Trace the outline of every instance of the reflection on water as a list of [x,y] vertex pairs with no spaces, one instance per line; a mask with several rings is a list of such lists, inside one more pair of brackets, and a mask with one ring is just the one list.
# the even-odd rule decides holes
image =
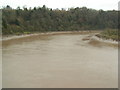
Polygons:
[[118,71],[117,67],[118,59],[118,53],[116,48],[108,47],[92,47],[81,39],[87,35],[47,35],[45,36],[34,36],[27,38],[17,39],[6,41],[3,42],[3,88],[107,88],[114,88],[118,87],[117,83]]

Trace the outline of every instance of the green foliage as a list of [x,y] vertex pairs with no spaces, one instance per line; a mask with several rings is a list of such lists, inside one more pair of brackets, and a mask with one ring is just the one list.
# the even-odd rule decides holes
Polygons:
[[118,19],[117,14],[118,16],[118,11],[112,10],[114,11],[107,11],[99,10],[89,9],[85,7],[79,8],[80,7],[75,8],[71,8],[67,10],[61,9],[63,10],[56,9],[54,10],[47,8],[44,4],[43,7],[35,7],[32,9],[28,9],[25,7],[24,6],[21,10],[19,6],[17,9],[13,9],[9,6],[3,8],[2,11],[3,15],[2,19],[3,23],[2,22],[3,28],[2,26],[3,32],[3,34],[17,34],[37,32],[41,32],[56,31],[72,31],[76,30],[77,31],[82,30],[105,29],[107,28],[116,29],[118,25]]
[[104,31],[100,34],[102,38],[111,39],[118,41],[120,40],[119,35],[120,37],[120,31],[118,30],[111,30],[109,29]]

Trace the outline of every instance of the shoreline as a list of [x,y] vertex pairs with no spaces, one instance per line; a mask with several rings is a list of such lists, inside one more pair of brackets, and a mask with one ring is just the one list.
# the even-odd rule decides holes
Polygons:
[[62,31],[58,32],[52,32],[38,33],[27,34],[19,35],[13,35],[3,36],[1,40],[0,41],[4,41],[2,42],[11,40],[20,39],[29,38],[30,37],[31,38],[35,36],[39,36],[50,35],[59,35],[70,34],[74,34],[72,35],[76,34],[85,35],[87,34],[88,36],[82,39],[89,39],[90,41],[94,41],[94,40],[98,41],[102,43],[114,44],[118,45],[118,41],[115,41],[111,39],[105,39],[97,37],[96,34],[100,33],[100,31]]
[[35,33],[29,34],[15,35],[3,35],[1,39],[0,40],[0,41],[4,41],[14,39],[22,38],[35,36],[42,35],[54,35],[67,34],[87,34],[99,32],[100,31],[61,31],[57,32],[48,32],[42,33],[44,32],[40,33]]
[[93,39],[94,41],[94,39],[101,42],[107,43],[118,44],[118,41],[117,41],[110,39],[106,39],[100,38],[96,36],[94,36],[90,39]]

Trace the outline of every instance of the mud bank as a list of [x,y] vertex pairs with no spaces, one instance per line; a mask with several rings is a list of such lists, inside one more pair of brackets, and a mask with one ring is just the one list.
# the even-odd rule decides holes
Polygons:
[[40,36],[45,35],[55,35],[68,34],[84,34],[95,33],[99,33],[101,31],[62,31],[64,32],[61,31],[59,32],[53,32],[39,33],[30,34],[18,35],[3,35],[1,39],[0,40],[4,40],[2,41],[8,40],[15,39],[28,37],[37,36],[42,35]]
[[[99,42],[89,42],[93,40],[92,39],[91,37],[95,35],[93,34],[88,34],[84,35],[78,34],[63,34],[59,35],[42,35],[44,36],[38,35],[32,36],[28,38],[17,39],[7,40],[3,42],[3,63],[2,68],[3,76],[2,87],[5,88],[117,88],[118,86],[118,50],[119,49],[110,47],[106,46],[104,47],[103,43],[101,48],[98,43]],[[86,36],[87,38],[85,41]],[[88,39],[89,36],[90,39]]]

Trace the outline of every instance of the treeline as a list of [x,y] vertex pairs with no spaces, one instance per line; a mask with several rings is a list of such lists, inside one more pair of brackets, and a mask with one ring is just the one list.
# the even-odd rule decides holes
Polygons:
[[19,6],[17,9],[13,9],[9,6],[2,8],[2,30],[3,34],[20,34],[27,33],[40,32],[57,31],[68,31],[91,30],[96,30],[101,29],[101,30],[109,28],[112,29],[117,29],[118,27],[118,11],[113,10],[109,11],[98,10],[90,9],[85,7],[79,8],[80,7],[75,8],[71,8],[67,10],[61,9],[62,10],[56,9],[52,10],[54,9],[47,8],[44,4],[43,7],[34,7],[33,9],[29,8],[29,9],[25,7],[21,9]]

